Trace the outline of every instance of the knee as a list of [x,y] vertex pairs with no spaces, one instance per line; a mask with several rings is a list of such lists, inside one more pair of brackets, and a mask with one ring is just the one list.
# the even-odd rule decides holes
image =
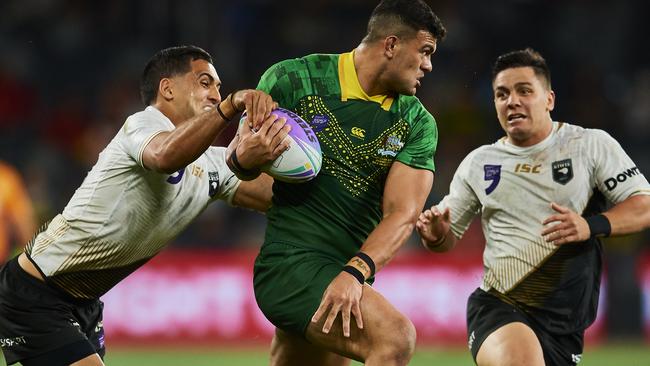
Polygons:
[[507,350],[503,349],[480,353],[477,359],[477,365],[480,366],[543,366],[544,364],[543,356],[522,351],[516,348],[511,348]]
[[407,317],[401,317],[391,322],[389,326],[382,333],[382,341],[378,343],[374,351],[381,355],[381,359],[393,361],[386,364],[406,364],[411,358],[415,350],[416,338],[416,331],[412,322]]

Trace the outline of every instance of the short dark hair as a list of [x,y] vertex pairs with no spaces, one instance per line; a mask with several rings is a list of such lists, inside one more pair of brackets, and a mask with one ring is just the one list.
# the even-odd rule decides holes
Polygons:
[[441,21],[427,4],[422,0],[382,0],[375,8],[370,17],[364,42],[373,42],[392,34],[402,37],[408,37],[422,30],[429,32],[436,40],[441,41],[446,36],[446,30]]
[[537,76],[545,81],[548,88],[551,89],[551,74],[546,62],[539,52],[536,51],[531,48],[525,48],[527,49],[512,51],[504,54],[498,57],[492,69],[492,83],[498,74],[505,69],[521,67],[531,67]]
[[211,55],[206,51],[199,47],[191,45],[178,46],[167,48],[159,51],[148,61],[143,71],[140,82],[140,91],[141,99],[146,107],[156,101],[158,87],[161,79],[168,78],[187,73],[191,70],[191,61],[199,59],[212,63]]

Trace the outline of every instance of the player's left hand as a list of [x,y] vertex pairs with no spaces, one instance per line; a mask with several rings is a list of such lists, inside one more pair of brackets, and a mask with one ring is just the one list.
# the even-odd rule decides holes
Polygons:
[[363,322],[360,307],[360,302],[362,295],[363,287],[354,276],[346,272],[341,272],[330,284],[327,288],[324,293],[319,307],[314,314],[311,321],[316,324],[326,312],[327,316],[322,329],[323,333],[328,334],[333,324],[339,313],[341,313],[343,334],[346,337],[350,337],[350,329],[351,313],[354,317],[359,330],[363,328]]
[[550,207],[558,213],[550,216],[543,221],[543,225],[555,224],[544,229],[541,234],[546,241],[556,245],[560,245],[568,243],[586,241],[590,236],[590,229],[585,219],[580,215],[568,208],[564,207],[552,202]]
[[286,138],[290,130],[291,126],[286,124],[285,118],[278,118],[275,114],[271,114],[263,123],[258,131],[254,131],[245,123],[241,125],[235,138],[237,141],[235,148],[240,163],[243,168],[250,169],[258,168],[261,166],[274,160],[290,146],[290,140]]
[[232,100],[235,107],[240,111],[246,110],[247,118],[250,125],[253,129],[257,131],[265,120],[269,117],[272,111],[278,107],[278,103],[274,101],[270,95],[260,90],[248,89],[236,91],[232,96]]

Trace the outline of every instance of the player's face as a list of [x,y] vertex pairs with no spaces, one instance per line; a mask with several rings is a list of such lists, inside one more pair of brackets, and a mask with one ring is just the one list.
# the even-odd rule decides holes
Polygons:
[[415,95],[417,89],[420,85],[424,75],[432,70],[431,57],[435,51],[437,44],[436,40],[429,32],[423,31],[418,31],[415,37],[400,40],[395,46],[393,59],[388,68],[389,89],[394,92],[406,95]]
[[211,109],[222,100],[220,93],[221,82],[213,65],[205,60],[198,59],[191,62],[191,70],[187,73],[176,78],[175,85],[177,92],[174,99],[179,114],[185,119],[193,117]]
[[552,122],[550,114],[554,107],[554,92],[547,87],[547,83],[539,78],[531,67],[516,67],[503,70],[498,73],[493,83],[494,102],[498,118],[502,127],[506,133],[510,142],[518,146],[530,146],[542,141],[550,132],[552,128]]

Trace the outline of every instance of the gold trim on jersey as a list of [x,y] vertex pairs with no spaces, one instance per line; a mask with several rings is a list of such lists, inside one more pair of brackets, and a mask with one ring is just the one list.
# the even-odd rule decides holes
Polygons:
[[341,87],[341,101],[346,101],[349,99],[356,99],[375,102],[381,105],[382,110],[389,111],[395,98],[387,95],[380,95],[368,96],[361,86],[359,82],[354,63],[354,50],[350,52],[341,54],[339,58],[338,66],[340,87]]
[[56,215],[51,221],[44,232],[40,233],[34,240],[30,251],[29,249],[27,253],[31,256],[35,256],[45,251],[47,247],[60,238],[70,229],[70,226],[65,219],[60,215]]
[[492,288],[502,293],[506,293],[515,288],[523,282],[546,262],[559,249],[556,246],[543,240],[531,243],[527,247],[512,253],[508,258],[493,258],[488,269],[487,267],[483,280],[483,289],[487,291],[488,289]]

